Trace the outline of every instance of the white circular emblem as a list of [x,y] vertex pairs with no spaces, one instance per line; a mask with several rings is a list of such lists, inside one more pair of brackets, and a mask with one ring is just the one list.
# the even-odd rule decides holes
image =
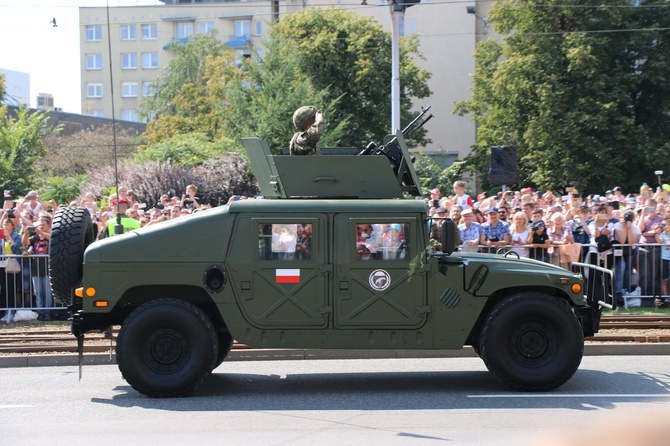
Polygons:
[[390,286],[391,282],[391,277],[386,271],[381,269],[377,269],[370,274],[369,279],[369,283],[371,288],[375,290],[380,291],[384,290]]

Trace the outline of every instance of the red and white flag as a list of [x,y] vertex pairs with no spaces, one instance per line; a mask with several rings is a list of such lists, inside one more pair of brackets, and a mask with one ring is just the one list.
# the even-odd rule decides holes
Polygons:
[[276,283],[300,283],[300,269],[276,269]]

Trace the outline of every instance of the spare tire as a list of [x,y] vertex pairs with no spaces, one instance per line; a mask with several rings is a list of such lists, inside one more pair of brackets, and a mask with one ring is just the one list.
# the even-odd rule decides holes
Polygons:
[[54,216],[51,232],[49,253],[50,257],[50,275],[53,297],[56,304],[67,306],[72,304],[72,289],[81,286],[83,271],[83,256],[85,250],[95,239],[93,226],[89,212],[86,208],[61,206],[57,210]]

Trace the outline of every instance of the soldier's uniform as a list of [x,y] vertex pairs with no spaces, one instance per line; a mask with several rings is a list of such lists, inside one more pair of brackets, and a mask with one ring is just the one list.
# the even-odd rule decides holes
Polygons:
[[291,155],[319,155],[320,151],[317,145],[318,141],[323,133],[323,122],[315,123],[317,111],[315,107],[311,106],[305,106],[297,109],[293,116],[293,123],[298,131],[292,137],[289,147]]

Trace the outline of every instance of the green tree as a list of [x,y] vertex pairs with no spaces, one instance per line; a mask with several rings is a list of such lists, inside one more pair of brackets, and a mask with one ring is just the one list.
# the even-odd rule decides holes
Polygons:
[[83,195],[83,194],[79,187],[84,184],[88,179],[87,175],[78,175],[71,177],[65,177],[55,176],[48,178],[40,188],[40,196],[43,202],[53,199],[60,205],[62,204],[67,205],[74,199]]
[[[36,161],[35,167],[38,178],[63,177],[71,177],[84,174],[101,165],[111,165],[114,161],[114,139],[112,126],[108,125],[94,130],[85,130],[68,135],[56,134],[56,133],[45,136],[43,140],[47,153]],[[125,131],[117,126],[116,137],[116,151],[117,159],[122,160],[133,157],[137,152],[138,137],[131,132]]]
[[150,146],[146,150],[140,151],[134,160],[141,163],[147,160],[152,160],[161,163],[165,163],[193,167],[203,164],[207,159],[222,156],[223,154],[236,146],[234,142],[230,140],[222,139],[214,142],[206,135],[199,133],[184,134],[176,135],[161,142]]
[[[239,82],[232,83],[226,81],[224,76],[212,75],[211,87],[215,96],[224,98],[219,107],[220,116],[226,134],[238,136],[256,136],[268,142],[269,147],[278,154],[288,146],[291,137],[295,130],[292,123],[293,111],[305,104],[317,104],[328,119],[325,133],[319,142],[321,147],[335,147],[348,130],[349,116],[331,119],[337,112],[338,98],[330,99],[327,90],[319,90],[315,88],[309,78],[300,72],[298,65],[298,58],[294,55],[282,55],[278,47],[283,43],[277,40],[270,40],[264,57],[256,62],[248,61],[244,65]],[[212,70],[220,69],[221,64],[213,64]]]
[[653,169],[667,164],[670,159],[668,148],[668,78],[660,74],[663,67],[667,69],[668,44],[664,34],[653,29],[667,26],[670,18],[669,8],[634,8],[628,0],[609,0],[606,5],[597,0],[518,0],[514,2],[496,2],[487,19],[499,33],[509,36],[502,42],[486,41],[477,46],[473,94],[470,100],[457,103],[458,114],[471,114],[479,123],[476,146],[467,160],[468,167],[480,174],[488,169],[490,145],[517,144],[521,184],[558,190],[576,183],[581,191],[599,192],[618,184],[630,189],[653,176]]
[[[324,105],[337,100],[335,108],[326,119],[333,122],[349,118],[348,131],[339,141],[339,145],[358,147],[370,140],[380,141],[390,130],[391,103],[390,98],[391,72],[391,34],[383,30],[381,25],[372,19],[341,8],[324,9],[307,9],[301,12],[284,16],[279,23],[273,26],[270,35],[275,44],[270,43],[268,47],[280,54],[279,60],[296,58],[299,72],[307,76],[315,88],[326,92]],[[427,83],[431,73],[418,67],[413,57],[423,57],[418,51],[418,40],[414,37],[403,37],[400,43],[401,122],[405,123],[411,120],[411,97],[426,98],[430,93]],[[417,137],[424,143],[421,133],[417,132]]]
[[5,79],[5,75],[4,74],[0,74],[0,99],[3,99],[6,93]]
[[205,75],[207,57],[212,56],[216,57],[221,56],[226,52],[230,53],[231,49],[225,49],[214,33],[196,34],[185,43],[176,42],[171,45],[171,49],[175,54],[162,74],[153,81],[151,85],[152,95],[144,98],[138,110],[142,117],[149,118],[154,118],[163,114],[174,115],[180,115],[181,107],[186,107],[189,112],[193,104],[185,103],[174,100],[186,89],[198,89],[206,86],[208,79]]
[[35,161],[46,152],[41,137],[58,129],[47,126],[48,113],[40,112],[32,112],[28,109],[21,107],[16,109],[16,118],[9,118],[8,106],[1,106],[0,111],[0,189],[14,190],[16,194],[22,194],[28,191],[34,184]]

